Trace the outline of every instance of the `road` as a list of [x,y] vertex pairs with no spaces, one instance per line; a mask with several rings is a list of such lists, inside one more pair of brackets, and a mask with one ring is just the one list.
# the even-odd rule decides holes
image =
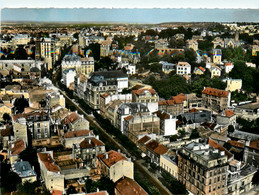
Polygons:
[[[61,90],[59,91],[63,94],[67,101],[71,102],[85,117],[90,123],[91,125],[96,127],[106,136],[108,140],[112,143],[124,153],[128,155],[130,157],[132,157],[132,155],[119,143],[100,126],[93,116],[88,115],[81,107],[66,95],[66,93]],[[169,195],[171,194],[169,190],[155,177],[140,163],[141,162],[137,160],[135,161],[134,162],[134,166],[140,170],[145,176],[147,178],[148,178],[151,183],[159,190],[160,194],[165,195]]]

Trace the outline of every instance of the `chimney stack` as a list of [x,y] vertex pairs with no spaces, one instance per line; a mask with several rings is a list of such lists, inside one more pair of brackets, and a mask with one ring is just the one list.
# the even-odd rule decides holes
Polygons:
[[105,159],[108,159],[108,152],[106,152],[105,155]]

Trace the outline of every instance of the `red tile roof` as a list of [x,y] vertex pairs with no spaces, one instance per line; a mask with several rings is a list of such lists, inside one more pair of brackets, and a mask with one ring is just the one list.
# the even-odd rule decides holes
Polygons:
[[175,102],[175,103],[179,104],[177,103],[183,103],[183,101],[187,100],[187,97],[182,93],[178,94],[180,95],[174,96],[172,98]]
[[218,97],[228,97],[229,92],[224,90],[221,90],[209,87],[207,87],[201,92],[204,94],[210,95]]
[[70,131],[64,134],[63,137],[66,138],[80,137],[81,136],[94,135],[92,131],[88,130],[79,130],[75,131]]
[[225,66],[231,66],[233,64],[231,63],[225,63]]
[[200,66],[199,69],[204,72],[205,72],[205,69],[204,68]]
[[47,169],[48,170],[52,172],[60,172],[60,168],[56,165],[55,166],[54,162],[51,157],[49,153],[37,153],[37,154],[40,159],[44,164]]
[[214,148],[219,150],[220,151],[224,151],[228,158],[232,157],[233,155],[226,149],[221,145],[219,144],[215,141],[210,138],[209,139],[209,144],[211,147],[215,147]]
[[225,113],[226,117],[230,117],[236,114],[232,111],[228,109],[224,111],[226,112]]
[[101,97],[105,98],[109,96],[111,94],[109,93],[104,93],[100,95]]
[[250,142],[250,147],[258,150],[259,148],[259,140],[255,140]]
[[[14,143],[14,147],[9,150],[11,150],[11,154],[13,155],[17,155],[21,153],[25,148],[25,144],[23,140],[16,140]],[[10,144],[9,146],[11,146]]]
[[146,193],[144,189],[135,181],[126,177],[123,179],[118,180],[115,184],[115,188],[118,190],[121,195],[128,195],[132,194],[139,195],[148,195],[148,193]]
[[125,120],[129,120],[133,118],[133,116],[131,115],[128,116],[123,119]]
[[90,139],[85,139],[79,144],[81,148],[92,148],[98,146],[104,146],[104,143],[101,141],[95,138],[88,138]]
[[100,192],[95,192],[84,194],[85,195],[107,195],[108,194],[107,191],[98,191]]
[[199,112],[199,110],[194,108],[193,108],[188,112],[192,113],[196,112],[194,113]]
[[228,143],[232,145],[232,146],[241,147],[239,148],[244,148],[244,144],[237,141],[232,140],[228,140]]
[[157,94],[155,90],[154,89],[146,88],[141,88],[143,89],[133,90],[132,89],[132,94],[140,95],[144,94],[145,91],[149,91],[152,95]]
[[155,113],[152,113],[157,115],[158,118],[159,116],[159,118],[164,120],[165,119],[169,119],[170,117],[168,113],[164,112],[163,112],[159,110],[160,111],[153,112]]
[[105,153],[99,155],[96,157],[100,159],[109,167],[110,167],[118,162],[122,160],[127,160],[127,158],[121,153],[117,152],[113,150],[112,150],[108,152],[108,156],[107,160],[105,157]]
[[52,190],[52,195],[62,195],[64,193],[62,191],[56,190]]
[[175,101],[173,100],[160,100],[162,101],[158,101],[158,104],[159,106],[164,105],[171,105],[175,104]]
[[158,155],[162,155],[166,153],[168,149],[164,146],[160,144],[156,141],[154,140],[152,140],[146,144],[146,147],[151,150],[158,154]]
[[143,144],[144,144],[151,139],[149,136],[145,135],[145,136],[138,140],[138,143]]
[[72,123],[78,119],[79,119],[79,115],[75,112],[73,112],[67,116],[63,119],[63,123],[66,124]]
[[13,129],[11,127],[1,130],[1,135],[2,137],[7,136],[9,136],[13,135]]

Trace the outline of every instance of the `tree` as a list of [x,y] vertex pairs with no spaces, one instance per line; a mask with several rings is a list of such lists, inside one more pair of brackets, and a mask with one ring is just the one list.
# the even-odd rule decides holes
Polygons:
[[18,190],[19,194],[28,195],[35,194],[35,189],[38,185],[38,183],[36,181],[34,182],[25,181],[24,183],[19,185],[18,188]]
[[19,98],[15,99],[14,105],[16,110],[18,113],[22,113],[24,112],[24,108],[29,107],[29,105],[28,100],[25,99],[23,95],[21,98]]
[[11,118],[9,114],[8,113],[4,113],[3,116],[3,120],[7,122],[11,120]]
[[2,172],[1,175],[1,187],[2,187],[7,190],[8,190],[8,192],[16,191],[17,189],[17,185],[21,183],[21,179],[15,172],[9,171],[6,175],[2,175]]
[[235,129],[233,125],[229,125],[228,128],[228,134],[233,133]]
[[257,171],[254,175],[252,179],[252,184],[254,185],[258,185],[259,183],[259,170],[257,170]]
[[68,189],[67,190],[67,195],[72,194],[76,194],[77,192],[74,186],[70,185]]
[[190,139],[195,139],[200,137],[200,135],[198,131],[196,130],[198,129],[193,129],[190,136]]

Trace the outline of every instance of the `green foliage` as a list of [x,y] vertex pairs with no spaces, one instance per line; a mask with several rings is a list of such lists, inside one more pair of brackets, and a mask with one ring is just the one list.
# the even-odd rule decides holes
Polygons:
[[155,80],[151,83],[147,83],[149,84],[157,91],[160,97],[167,99],[172,98],[170,97],[181,93],[187,93],[189,92],[189,88],[184,78],[178,75],[174,75],[169,78],[164,79],[160,80]]
[[150,70],[151,72],[160,73],[162,72],[162,64],[158,63],[152,63],[150,66]]
[[101,179],[97,181],[94,181],[90,179],[87,179],[85,184],[86,190],[87,193],[96,192],[97,188],[101,191],[104,190],[106,190],[109,194],[110,195],[114,195],[114,191],[115,185],[108,177],[101,177]]
[[117,41],[118,43],[119,50],[120,49],[124,49],[124,45],[125,46],[129,43],[133,43],[135,36],[114,36],[114,41]]
[[161,175],[162,175],[163,178],[160,178],[160,181],[169,189],[172,194],[188,194],[188,192],[183,184],[178,181],[178,180],[174,178],[168,173],[164,171],[163,171]]
[[34,182],[25,181],[22,185],[21,183],[18,187],[18,190],[19,194],[26,195],[36,194],[35,193],[35,188],[39,186],[37,182],[36,181]]
[[67,188],[67,193],[65,194],[69,195],[72,194],[76,194],[77,192],[74,186],[70,185],[68,189]]
[[172,38],[169,42],[169,48],[183,48],[184,45],[185,47],[185,43],[183,39],[178,39]]
[[240,130],[243,131],[250,133],[259,134],[258,130],[259,128],[259,118],[258,118],[255,120],[249,121],[242,118],[237,118],[237,123],[241,126]]
[[110,57],[103,57],[105,58],[101,58],[98,63],[96,63],[95,69],[97,70],[102,69],[106,69],[108,70],[112,68],[111,66],[113,62]]
[[197,129],[193,129],[190,136],[190,139],[193,139],[200,138],[200,135]]
[[74,33],[73,36],[74,38],[78,39],[79,33]]
[[233,125],[229,125],[228,128],[228,133],[233,133],[235,129]]
[[90,46],[85,47],[84,51],[85,50],[86,52],[89,48],[92,52],[93,53],[89,55],[92,56],[93,56],[95,61],[99,61],[100,57],[100,44],[96,43],[92,44],[88,45]]
[[238,102],[245,101],[249,100],[249,98],[247,94],[248,93],[238,92],[237,90],[233,92],[231,92],[231,99],[234,100],[236,101],[234,102]]
[[258,88],[257,76],[259,76],[259,74],[258,70],[252,69],[254,68],[247,67],[244,61],[235,61],[234,63],[234,67],[230,73],[229,74],[231,78],[236,79],[242,79],[242,88],[247,91],[250,92],[257,92],[258,94],[258,91],[256,91]]
[[198,41],[198,45],[199,49],[205,52],[207,52],[211,51],[212,47],[213,47],[213,43],[210,41],[212,40],[210,40],[206,37],[204,40],[200,41]]
[[254,185],[258,185],[259,183],[259,170],[257,170],[257,171],[254,175],[252,179],[252,184]]
[[[6,172],[6,170],[2,169],[1,170],[1,186],[5,191],[9,192],[16,191],[17,189],[18,184],[22,183],[21,182],[21,178],[14,172],[10,171]],[[1,162],[1,166],[2,168],[2,164]]]

